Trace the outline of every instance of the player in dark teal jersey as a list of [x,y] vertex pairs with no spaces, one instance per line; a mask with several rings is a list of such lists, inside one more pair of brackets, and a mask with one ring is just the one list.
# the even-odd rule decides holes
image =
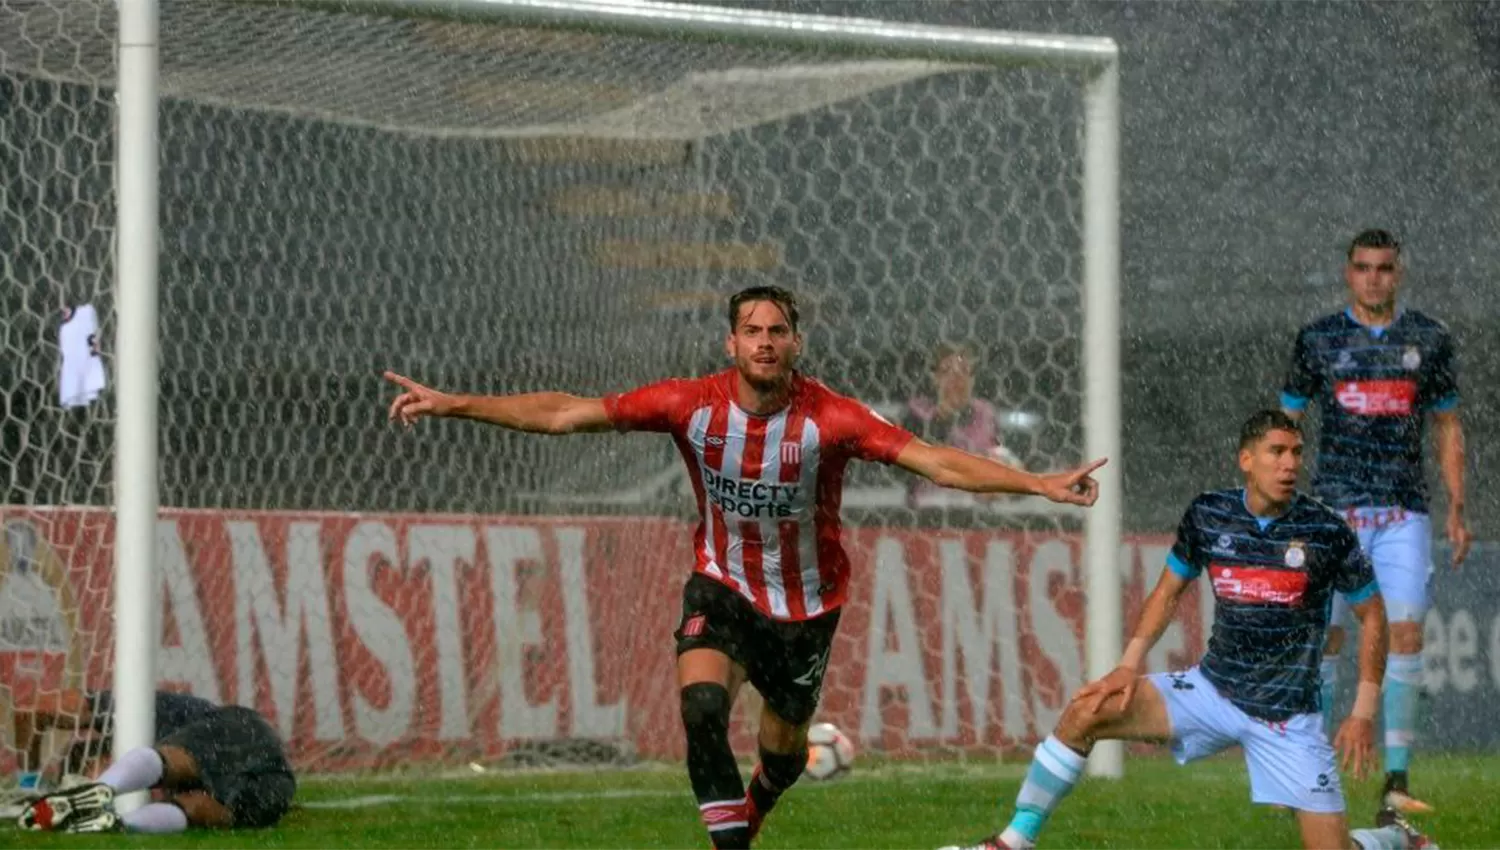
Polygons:
[[[1398,818],[1379,828],[1348,831],[1338,763],[1362,775],[1373,763],[1374,726],[1387,645],[1384,607],[1370,567],[1354,533],[1337,512],[1295,489],[1302,462],[1301,427],[1281,410],[1256,413],[1242,427],[1238,455],[1245,487],[1204,493],[1188,506],[1159,582],[1145,603],[1134,634],[1117,669],[1080,690],[1067,705],[1052,735],[1038,746],[1007,828],[971,849],[1032,848],[1048,816],[1079,780],[1094,742],[1104,739],[1168,742],[1181,764],[1239,745],[1244,749],[1253,801],[1295,810],[1305,847],[1392,850],[1430,846],[1426,838]],[[1329,598],[1335,591],[1347,594],[1361,622],[1359,699],[1330,745],[1320,714],[1318,661],[1325,634]],[[1216,610],[1208,648],[1199,665],[1182,672],[1144,674],[1144,659],[1170,623],[1180,596],[1199,575],[1211,582]]]
[[[1431,807],[1409,796],[1407,776],[1418,695],[1422,680],[1423,623],[1428,604],[1428,581],[1432,570],[1429,501],[1422,460],[1426,419],[1432,417],[1438,458],[1449,499],[1446,525],[1455,567],[1465,559],[1470,539],[1464,518],[1464,439],[1458,415],[1459,393],[1454,342],[1443,323],[1397,303],[1402,273],[1399,243],[1385,230],[1360,232],[1348,249],[1345,276],[1351,298],[1348,308],[1307,325],[1299,332],[1282,398],[1283,408],[1296,417],[1312,406],[1318,409],[1322,427],[1313,485],[1315,494],[1345,515],[1371,559],[1391,624],[1391,650],[1384,683],[1385,766],[1387,773],[1381,804],[1383,813],[1425,811]],[[1342,599],[1335,600],[1323,662],[1324,703],[1331,703],[1347,615]]]

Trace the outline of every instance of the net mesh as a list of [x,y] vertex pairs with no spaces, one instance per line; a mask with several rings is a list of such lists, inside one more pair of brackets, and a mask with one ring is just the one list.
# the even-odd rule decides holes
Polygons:
[[[303,10],[288,6],[166,1],[161,8],[161,564],[164,606],[162,685],[260,707],[286,735],[305,770],[515,758],[557,740],[621,742],[655,757],[679,754],[668,641],[690,548],[691,489],[670,441],[644,436],[537,438],[442,421],[405,435],[384,422],[386,367],[440,387],[490,393],[554,388],[592,395],[721,367],[726,295],[747,284],[789,284],[806,304],[807,372],[940,440],[958,439],[1039,470],[1078,462],[1081,448],[1081,80],[1067,72],[849,58],[742,46]],[[36,714],[45,694],[108,684],[113,396],[107,380],[112,332],[114,4],[93,0],[0,0],[0,479],[7,545],[0,591],[0,710]],[[845,498],[858,590],[836,648],[823,712],[876,748],[992,750],[1035,735],[1082,672],[1074,517],[1028,500],[977,501],[919,488],[885,467],[859,466]],[[923,425],[954,365],[935,355],[942,344],[963,346],[977,404]],[[1019,633],[997,619],[1008,603],[1024,615]]]

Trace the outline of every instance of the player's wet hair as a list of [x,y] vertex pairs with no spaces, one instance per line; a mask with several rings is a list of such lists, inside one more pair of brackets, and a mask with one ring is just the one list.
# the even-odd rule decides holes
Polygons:
[[1271,432],[1281,430],[1302,434],[1301,425],[1284,411],[1276,409],[1265,409],[1252,414],[1245,422],[1240,431],[1239,450],[1249,449]]
[[1364,248],[1369,249],[1391,249],[1399,258],[1401,249],[1400,243],[1392,233],[1382,229],[1367,229],[1357,234],[1351,242],[1347,252],[1347,258],[1351,259],[1356,249]]
[[771,285],[759,285],[743,289],[731,296],[728,305],[727,316],[731,332],[736,331],[742,304],[763,301],[767,301],[775,304],[784,314],[794,333],[798,332],[799,318],[799,311],[796,298],[792,292],[782,287]]

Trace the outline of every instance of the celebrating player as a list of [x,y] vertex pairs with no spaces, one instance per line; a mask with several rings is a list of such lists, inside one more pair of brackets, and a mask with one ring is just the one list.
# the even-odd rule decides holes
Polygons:
[[[846,595],[850,564],[839,539],[842,475],[850,458],[893,463],[942,485],[974,492],[1028,493],[1087,507],[1095,501],[1098,484],[1089,476],[1103,461],[1066,473],[1035,476],[952,448],[931,446],[794,369],[802,344],[794,295],[779,287],[754,287],[735,294],[729,302],[726,351],[734,367],[704,378],[668,380],[600,399],[547,392],[496,397],[450,396],[389,372],[385,376],[405,389],[390,405],[390,418],[409,425],[424,416],[463,417],[522,431],[553,434],[613,430],[670,432],[689,470],[701,518],[695,534],[696,566],[684,589],[682,620],[675,634],[681,710],[687,741],[687,770],[715,848],[747,848],[767,812],[803,772],[807,757],[806,732],[817,703],[834,633]],[[758,733],[759,761],[746,792],[728,737],[731,706],[741,684],[749,680],[765,698]]]
[[[1338,514],[1294,489],[1303,458],[1300,426],[1280,410],[1256,412],[1241,428],[1238,459],[1245,487],[1201,494],[1188,507],[1157,585],[1144,604],[1138,624],[1117,669],[1081,689],[1070,701],[1051,736],[1039,745],[1018,796],[1013,817],[1004,831],[973,849],[1032,848],[1047,818],[1080,778],[1093,743],[1102,739],[1168,741],[1177,760],[1184,764],[1240,744],[1249,768],[1252,801],[1295,809],[1305,847],[1383,850],[1425,846],[1425,839],[1399,819],[1382,828],[1348,833],[1335,751],[1326,738],[1319,709],[1318,653],[1324,636],[1330,593],[1344,592],[1362,621],[1359,698],[1334,739],[1345,766],[1362,775],[1373,755],[1373,721],[1386,654],[1386,619],[1372,571],[1355,535]],[[1208,648],[1198,665],[1183,672],[1142,675],[1145,658],[1171,621],[1179,599],[1191,581],[1207,571],[1217,605]]]
[[[125,753],[94,782],[50,793],[26,805],[17,822],[24,829],[81,833],[124,830],[146,833],[177,833],[192,827],[217,828],[257,828],[275,825],[290,808],[296,782],[280,739],[274,729],[254,710],[238,706],[219,707],[191,696],[158,692],[156,696],[158,741],[155,747],[136,748]],[[154,801],[122,816],[114,811],[115,795],[152,789]],[[90,724],[110,725],[104,718],[113,708],[110,703],[95,697],[89,715]]]
[[[1400,245],[1383,229],[1359,233],[1348,248],[1345,276],[1350,295],[1349,308],[1313,322],[1299,331],[1282,399],[1283,409],[1297,417],[1315,400],[1321,414],[1321,436],[1313,488],[1316,496],[1345,514],[1372,561],[1391,624],[1391,650],[1384,683],[1385,769],[1381,817],[1431,809],[1409,795],[1407,776],[1419,689],[1423,678],[1423,628],[1431,569],[1431,527],[1422,460],[1422,440],[1426,414],[1434,416],[1437,455],[1449,496],[1446,526],[1455,568],[1463,561],[1471,543],[1464,517],[1464,438],[1457,410],[1459,400],[1453,342],[1445,325],[1416,311],[1397,307],[1397,294],[1402,276]],[[1344,637],[1345,604],[1336,597],[1323,661],[1324,705],[1330,706]]]

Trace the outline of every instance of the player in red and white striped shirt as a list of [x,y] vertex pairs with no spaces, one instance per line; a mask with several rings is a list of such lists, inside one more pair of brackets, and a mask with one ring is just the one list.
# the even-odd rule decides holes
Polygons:
[[[425,415],[468,418],[520,431],[555,434],[611,430],[671,433],[692,477],[700,519],[695,535],[696,565],[684,592],[683,618],[676,635],[688,772],[715,848],[747,847],[766,812],[800,775],[806,763],[806,730],[815,710],[841,605],[846,600],[849,562],[839,539],[843,473],[851,458],[894,464],[944,486],[973,492],[1041,495],[1054,501],[1089,506],[1096,500],[1098,484],[1089,476],[1104,460],[1062,474],[1036,475],[952,448],[926,444],[867,408],[794,370],[802,346],[795,297],[780,287],[752,287],[730,298],[726,350],[733,367],[699,379],[671,379],[605,398],[584,398],[553,392],[490,397],[447,395],[390,372],[385,376],[405,389],[391,404],[390,417],[408,425]],[[747,795],[727,734],[733,698],[745,680],[754,684],[765,700],[759,730],[760,760]]]

